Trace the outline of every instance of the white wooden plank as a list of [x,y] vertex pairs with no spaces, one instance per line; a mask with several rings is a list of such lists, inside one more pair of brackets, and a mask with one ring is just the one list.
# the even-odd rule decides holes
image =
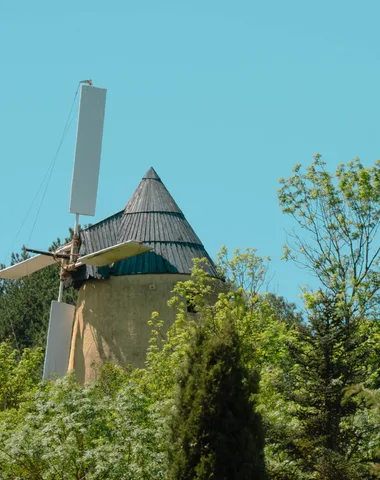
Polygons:
[[153,250],[153,248],[135,241],[129,240],[129,241],[109,247],[87,255],[80,258],[79,261],[81,263],[87,264],[99,267],[106,266],[121,260],[138,255],[145,252]]
[[30,275],[35,272],[56,263],[56,261],[53,257],[42,255],[37,255],[15,265],[6,268],[0,271],[0,279],[19,279],[24,277]]
[[75,308],[73,305],[52,301],[51,307],[46,352],[45,356],[43,377],[44,381],[50,377],[59,376],[64,376],[67,372],[71,341],[72,330],[74,318]]
[[97,88],[89,86],[82,85],[81,90],[75,156],[70,203],[70,212],[77,214],[94,216],[95,212],[100,164],[103,130],[106,96],[106,89]]

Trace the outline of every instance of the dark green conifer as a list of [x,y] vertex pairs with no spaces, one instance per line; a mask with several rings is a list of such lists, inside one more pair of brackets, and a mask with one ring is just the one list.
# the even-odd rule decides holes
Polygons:
[[289,452],[294,459],[301,459],[304,474],[315,475],[319,479],[329,479],[351,480],[371,477],[368,470],[371,459],[369,453],[367,465],[357,460],[356,451],[364,440],[356,427],[352,424],[355,412],[362,406],[345,395],[349,386],[365,381],[370,373],[369,358],[371,354],[367,341],[371,333],[361,327],[361,319],[352,319],[348,322],[335,300],[325,295],[313,306],[308,325],[300,326],[298,333],[298,341],[290,346],[290,355],[294,363],[293,367],[284,378],[285,397],[296,404],[295,417],[299,422],[300,427],[298,433],[287,446]]
[[211,333],[206,331],[205,327],[199,327],[188,357],[188,362],[180,383],[177,415],[173,425],[174,450],[170,477],[177,480],[212,479],[218,480],[227,479],[266,479],[263,455],[263,436],[260,416],[255,413],[253,404],[249,397],[258,390],[258,379],[256,375],[249,376],[241,364],[238,336],[232,322],[227,321],[218,332]]

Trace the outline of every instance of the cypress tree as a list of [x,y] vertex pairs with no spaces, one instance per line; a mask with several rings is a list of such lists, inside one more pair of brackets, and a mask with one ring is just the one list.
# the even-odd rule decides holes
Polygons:
[[188,355],[188,360],[180,381],[176,418],[173,423],[173,442],[175,446],[172,459],[171,476],[172,480],[217,479],[266,479],[263,455],[263,435],[260,416],[255,413],[253,404],[249,397],[258,390],[258,375],[249,375],[242,365],[240,356],[239,339],[232,322],[227,320],[218,332],[211,333],[204,327],[199,327]]

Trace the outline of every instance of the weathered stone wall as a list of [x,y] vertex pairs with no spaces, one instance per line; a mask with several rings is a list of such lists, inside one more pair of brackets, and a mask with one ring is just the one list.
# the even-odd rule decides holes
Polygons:
[[116,276],[105,280],[89,280],[80,288],[74,325],[69,364],[69,371],[74,370],[78,379],[82,383],[87,383],[96,379],[101,365],[105,362],[110,362],[126,365],[130,364],[135,367],[143,367],[151,333],[151,329],[147,323],[153,311],[158,311],[161,319],[165,321],[165,330],[175,321],[175,310],[167,306],[167,302],[172,296],[171,292],[177,282],[187,280],[190,275],[168,274],[148,274],[144,275]]

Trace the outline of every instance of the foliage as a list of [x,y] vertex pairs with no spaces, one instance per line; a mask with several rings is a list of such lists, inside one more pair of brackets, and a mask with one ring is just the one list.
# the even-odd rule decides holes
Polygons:
[[[112,380],[102,377],[98,383],[84,388],[79,385],[72,376],[42,385],[29,401],[22,406],[16,415],[4,414],[0,417],[0,452],[1,478],[5,480],[17,478],[28,479],[122,479],[164,479],[166,466],[165,443],[162,439],[162,430],[154,408],[151,408],[147,397],[139,392],[132,380],[125,374],[113,373],[109,366],[104,374]],[[115,381],[115,377],[124,377],[122,382]]]
[[247,248],[242,251],[239,249],[235,249],[232,258],[229,257],[227,248],[224,245],[218,253],[217,264],[220,277],[225,279],[228,282],[231,289],[242,289],[250,297],[254,297],[266,283],[267,279],[267,275],[269,267],[270,257],[261,257],[256,255],[257,249]]
[[346,320],[355,314],[377,316],[380,282],[379,266],[380,252],[378,231],[380,224],[380,161],[376,161],[373,167],[366,169],[358,159],[339,165],[334,175],[327,171],[320,154],[314,156],[314,161],[303,174],[300,164],[295,166],[293,175],[287,179],[280,179],[282,186],[279,192],[279,201],[284,213],[291,215],[307,236],[303,236],[294,230],[292,235],[294,242],[290,245],[285,245],[285,258],[291,258],[304,267],[308,268],[319,280],[324,289],[339,299],[341,309],[345,311]]
[[[162,322],[156,313],[153,318],[154,333],[147,361],[148,370],[144,385],[160,385],[157,401],[167,400],[166,408],[173,410],[172,399],[176,393],[176,387],[181,380],[188,364],[188,349],[201,328],[206,330],[205,334],[211,337],[229,322],[233,320],[239,341],[239,355],[248,375],[256,375],[258,370],[262,373],[260,384],[264,386],[259,393],[252,397],[264,418],[266,428],[272,423],[271,412],[278,410],[279,395],[272,383],[274,378],[281,373],[281,365],[286,362],[287,355],[286,340],[292,337],[293,326],[301,321],[300,315],[296,313],[294,305],[288,304],[283,299],[272,294],[259,295],[255,292],[247,292],[240,288],[230,291],[223,285],[207,276],[202,268],[202,261],[197,261],[194,266],[191,280],[178,283],[174,290],[175,294],[171,302],[177,309],[177,320],[169,331],[166,339],[161,333]],[[187,301],[191,301],[198,313],[194,315],[187,312]],[[273,471],[274,456],[267,455],[269,466]],[[270,453],[270,444],[265,449]],[[250,263],[257,260],[249,258]],[[238,267],[244,270],[244,264]],[[249,255],[256,255],[254,251]],[[268,404],[273,409],[267,408]]]
[[29,394],[34,391],[38,383],[41,373],[42,350],[38,349],[33,351],[25,348],[20,358],[19,352],[6,343],[0,343],[0,412],[7,410],[18,408],[20,404],[27,399]]
[[377,390],[367,388],[363,383],[352,385],[346,389],[345,398],[346,400],[354,396],[361,404],[363,402],[370,407],[372,407],[376,412],[380,412],[380,389],[375,389]]
[[309,325],[297,332],[297,341],[290,345],[290,354],[293,364],[286,380],[281,387],[285,399],[296,406],[293,416],[298,422],[298,427],[293,437],[286,442],[284,446],[292,458],[300,460],[302,470],[320,478],[369,478],[370,463],[376,461],[377,453],[367,444],[364,451],[362,440],[375,431],[376,423],[359,426],[355,424],[359,414],[363,411],[363,406],[346,397],[346,389],[357,382],[368,380],[374,372],[368,359],[372,356],[372,337],[375,326],[371,321],[364,325],[356,321],[347,326],[340,316],[333,301],[323,298],[309,317]]
[[241,362],[239,347],[239,338],[232,321],[227,321],[218,329],[212,329],[209,333],[204,325],[198,329],[187,356],[185,368],[179,380],[180,386],[176,418],[173,429],[173,441],[176,445],[171,466],[171,479],[236,479],[265,478],[265,470],[263,456],[263,436],[260,418],[254,411],[254,407],[250,399],[251,395],[257,392],[258,384],[255,372],[246,372]]
[[[285,441],[277,441],[277,452],[286,453],[297,465],[301,478],[333,479],[378,478],[380,454],[379,413],[368,400],[368,392],[379,386],[380,351],[378,346],[379,332],[378,314],[379,264],[378,232],[380,217],[380,163],[376,162],[372,168],[365,169],[359,160],[340,165],[334,175],[327,172],[320,156],[316,155],[313,163],[302,174],[300,164],[295,167],[293,176],[286,180],[282,179],[279,199],[284,211],[296,220],[301,231],[293,232],[294,243],[285,247],[285,257],[293,259],[302,266],[307,268],[320,280],[320,285],[315,292],[304,288],[305,305],[308,313],[308,324],[299,326],[295,340],[289,344],[289,370],[278,388],[289,407],[293,405],[292,419],[297,422],[291,434],[284,436]],[[364,386],[360,395],[357,389],[358,384]]]

